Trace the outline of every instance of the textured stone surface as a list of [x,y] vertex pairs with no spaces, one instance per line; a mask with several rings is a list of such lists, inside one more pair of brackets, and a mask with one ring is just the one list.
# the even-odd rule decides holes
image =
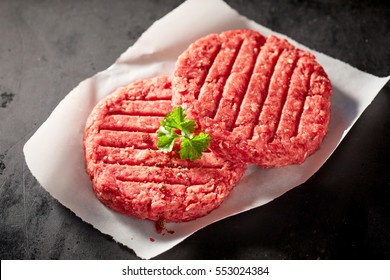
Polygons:
[[[23,145],[70,90],[86,78],[108,67],[125,50],[156,20],[162,17],[182,2],[178,0],[157,1],[127,0],[61,1],[57,0],[23,1],[1,0],[0,6],[0,259],[136,259],[133,251],[117,243],[77,217],[54,199],[39,185],[26,166],[22,151]],[[388,84],[367,109],[329,160],[310,180],[267,205],[224,220],[202,229],[174,248],[156,258],[165,259],[390,259],[390,175],[389,171],[390,155],[390,88]],[[346,62],[362,70],[381,76],[390,75],[390,6],[384,1],[325,0],[311,1],[290,0],[286,1],[255,1],[228,0],[227,3],[244,15],[274,30],[285,34],[310,47]]]

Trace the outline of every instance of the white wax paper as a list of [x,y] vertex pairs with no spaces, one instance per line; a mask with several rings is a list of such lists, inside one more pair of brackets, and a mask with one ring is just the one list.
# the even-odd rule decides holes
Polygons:
[[[82,219],[100,231],[111,236],[117,241],[131,248],[141,258],[151,258],[171,248],[196,231],[220,219],[263,205],[304,182],[318,170],[328,158],[357,119],[390,78],[381,78],[362,72],[342,62],[313,51],[331,79],[334,89],[332,100],[332,113],[329,131],[321,148],[303,164],[276,169],[262,169],[251,165],[244,176],[228,198],[219,208],[205,217],[186,223],[168,223],[167,228],[175,233],[162,235],[157,233],[153,222],[133,218],[112,211],[99,202],[92,192],[90,180],[85,172],[82,143],[85,121],[97,101],[117,88],[133,81],[159,75],[171,75],[177,57],[193,41],[207,34],[232,29],[242,29],[247,28],[257,30],[266,36],[274,32],[240,15],[221,0],[189,0],[155,23],[143,34],[135,44],[122,54],[116,62],[106,70],[82,82],[65,97],[48,118],[25,145],[24,150],[26,161],[32,173],[40,183],[52,196]],[[302,48],[306,48],[290,39],[288,40]]]

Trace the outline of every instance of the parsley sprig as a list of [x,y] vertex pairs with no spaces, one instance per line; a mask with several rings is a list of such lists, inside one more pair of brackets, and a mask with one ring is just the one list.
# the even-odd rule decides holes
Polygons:
[[172,112],[166,114],[165,119],[160,123],[160,127],[157,132],[158,138],[157,147],[163,152],[167,153],[173,150],[176,139],[181,139],[181,143],[179,153],[181,159],[188,159],[192,161],[196,159],[200,159],[202,155],[209,145],[211,138],[208,134],[201,132],[195,135],[194,132],[196,124],[193,120],[189,120],[182,106],[174,107]]

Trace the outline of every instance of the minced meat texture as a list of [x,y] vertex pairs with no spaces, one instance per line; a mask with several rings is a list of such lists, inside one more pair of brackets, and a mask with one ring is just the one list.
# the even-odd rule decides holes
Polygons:
[[211,34],[200,39],[189,46],[178,59],[173,78],[173,106],[181,105],[185,107],[189,116],[199,122],[201,129],[210,134],[212,139],[211,147],[213,151],[230,160],[259,165],[263,167],[279,167],[284,165],[301,163],[320,146],[326,134],[330,117],[330,99],[332,91],[331,84],[324,70],[311,53],[298,49],[285,40],[272,35],[267,38],[252,30],[232,30],[217,34]]
[[192,220],[205,215],[219,206],[228,195],[233,187],[244,173],[245,165],[227,161],[210,151],[205,152],[200,160],[191,161],[179,159],[174,152],[166,154],[157,150],[156,144],[159,125],[165,114],[171,111],[171,83],[168,77],[162,76],[147,80],[138,81],[127,86],[120,88],[97,104],[87,121],[84,138],[84,146],[87,171],[92,181],[95,194],[105,205],[119,212],[139,218],[157,221],[161,220],[179,222]]

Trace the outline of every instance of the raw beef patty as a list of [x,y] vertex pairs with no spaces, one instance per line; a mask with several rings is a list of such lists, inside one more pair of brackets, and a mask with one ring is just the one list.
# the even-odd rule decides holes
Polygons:
[[191,162],[177,158],[174,153],[166,154],[156,150],[157,130],[161,121],[171,109],[171,83],[167,77],[163,76],[136,82],[125,87],[120,88],[97,104],[87,121],[84,138],[84,146],[87,171],[93,183],[93,189],[97,197],[110,208],[123,213],[143,219],[172,221],[177,222],[190,220],[203,216],[219,206],[242,175],[245,169],[244,164],[234,164],[224,160],[211,152],[204,153],[201,159]]
[[327,75],[311,53],[298,49],[285,40],[271,35],[267,38],[252,30],[233,30],[217,34],[211,34],[193,43],[181,55],[177,61],[172,84],[173,90],[173,105],[181,105],[187,110],[187,114],[198,122],[203,130],[212,137],[211,150],[230,160],[259,165],[263,167],[279,167],[284,165],[301,163],[320,146],[327,131],[330,115],[330,100],[332,88]]

